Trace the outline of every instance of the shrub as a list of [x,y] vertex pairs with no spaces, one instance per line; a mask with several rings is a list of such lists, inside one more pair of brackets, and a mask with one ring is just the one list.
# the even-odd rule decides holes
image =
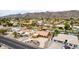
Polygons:
[[6,29],[0,29],[0,34],[4,35],[8,30]]

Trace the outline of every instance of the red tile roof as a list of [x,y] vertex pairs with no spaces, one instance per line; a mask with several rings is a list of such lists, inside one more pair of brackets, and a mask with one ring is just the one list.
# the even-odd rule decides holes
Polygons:
[[47,37],[49,34],[49,32],[47,31],[37,31],[36,34]]

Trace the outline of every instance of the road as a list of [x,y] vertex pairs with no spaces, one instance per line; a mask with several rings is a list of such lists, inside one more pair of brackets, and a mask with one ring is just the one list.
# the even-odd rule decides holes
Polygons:
[[0,42],[9,46],[15,49],[37,49],[37,47],[34,47],[30,45],[26,44],[23,43],[9,38],[7,38],[0,36]]

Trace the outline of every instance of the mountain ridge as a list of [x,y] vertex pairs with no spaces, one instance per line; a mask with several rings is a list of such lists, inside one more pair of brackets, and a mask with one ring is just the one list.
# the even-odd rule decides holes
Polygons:
[[36,12],[30,13],[18,14],[13,14],[5,16],[3,17],[21,17],[34,18],[79,18],[79,10],[70,10],[68,11],[63,11],[51,12],[50,11],[44,12]]

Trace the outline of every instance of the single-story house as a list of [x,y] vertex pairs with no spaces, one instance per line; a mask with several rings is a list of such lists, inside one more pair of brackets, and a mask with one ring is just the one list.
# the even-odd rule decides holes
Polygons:
[[[28,38],[28,40],[26,40],[26,44],[28,41],[32,41],[32,42],[29,43],[33,45],[32,42],[34,43],[33,41],[36,41],[39,42],[39,46],[37,42],[36,46],[40,47],[40,48],[48,48],[51,42],[51,40],[49,38],[45,38],[45,37],[32,38],[32,37],[31,38]],[[35,45],[35,44],[34,45]]]
[[36,40],[40,43],[39,47],[46,48],[48,48],[50,44],[52,36],[50,32],[48,31],[35,31],[37,32],[33,33],[32,38],[31,36],[30,40]]
[[62,27],[63,29],[64,25],[62,24],[58,25],[55,26],[57,27]]
[[41,26],[44,25],[43,21],[41,20],[39,21],[37,21],[37,25]]
[[16,27],[15,27],[11,29],[13,32],[19,32],[21,29],[22,28]]
[[59,34],[58,36],[54,37],[53,36],[53,40],[63,42],[67,41],[68,44],[73,45],[79,45],[79,41],[77,36],[64,34]]
[[48,24],[44,24],[44,26],[48,27],[52,27],[54,25]]
[[19,31],[20,34],[24,36],[26,35],[29,36],[32,32],[32,30],[28,29],[21,29],[23,30]]
[[79,26],[72,26],[75,28],[79,29]]
[[0,27],[0,28],[4,28],[1,24]]
[[51,35],[50,32],[46,31],[36,31],[33,35],[33,37],[47,37],[47,38]]

